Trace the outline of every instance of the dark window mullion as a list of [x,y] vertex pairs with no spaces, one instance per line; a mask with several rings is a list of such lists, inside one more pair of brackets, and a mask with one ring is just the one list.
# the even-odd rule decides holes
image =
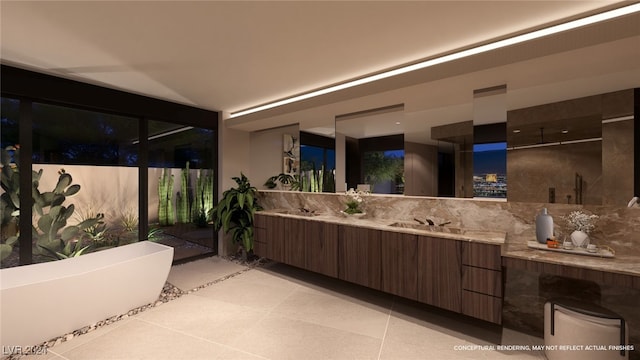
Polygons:
[[138,174],[139,188],[138,192],[139,198],[139,202],[138,207],[139,211],[138,232],[138,240],[143,240],[147,239],[149,227],[148,204],[148,183],[149,179],[148,172],[148,154],[149,150],[148,143],[148,120],[142,117],[139,121],[139,126],[138,137],[140,140],[138,144]]
[[32,132],[32,101],[20,99],[19,130],[19,141],[20,145],[19,162],[19,170],[20,176],[19,181],[20,199],[20,207],[19,230],[20,234],[19,241],[19,262],[21,266],[33,263],[32,236],[32,208],[33,204],[32,193],[32,155],[33,151]]

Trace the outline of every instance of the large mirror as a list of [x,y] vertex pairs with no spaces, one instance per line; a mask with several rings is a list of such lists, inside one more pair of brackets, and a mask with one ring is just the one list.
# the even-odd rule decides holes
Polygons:
[[[496,122],[471,119],[464,121],[434,121],[427,115],[406,112],[403,105],[394,105],[376,109],[336,116],[335,122],[336,168],[336,192],[364,184],[372,187],[373,192],[425,196],[486,197],[505,198],[509,201],[615,205],[624,206],[634,194],[634,88],[609,93],[508,111],[502,97],[504,119]],[[365,169],[365,154],[369,151],[403,155],[403,172],[401,176],[387,177],[386,184],[372,182]],[[489,158],[495,164],[503,160],[503,165],[485,171],[479,164]],[[404,147],[389,144],[399,144],[401,138]],[[474,109],[472,117],[479,118]]]
[[508,144],[507,171],[510,182],[508,200],[513,201],[625,206],[634,195],[634,89],[624,90],[510,111],[507,123],[507,140]]

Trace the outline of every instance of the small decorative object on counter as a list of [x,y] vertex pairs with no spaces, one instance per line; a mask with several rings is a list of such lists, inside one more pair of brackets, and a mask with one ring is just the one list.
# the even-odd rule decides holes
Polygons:
[[542,212],[536,216],[536,238],[538,242],[544,244],[548,239],[553,237],[553,219],[548,213],[547,209],[543,208]]
[[560,248],[560,245],[557,240],[549,238],[546,241],[547,247],[550,248]]
[[351,187],[346,193],[348,199],[346,203],[347,207],[342,213],[350,215],[359,214],[365,214],[361,207],[364,201],[364,197],[369,193],[361,190],[355,190]]
[[567,223],[568,230],[572,231],[570,236],[571,240],[576,247],[588,247],[590,239],[588,234],[595,228],[595,222],[599,217],[593,214],[589,215],[585,213],[581,210],[577,210],[570,213],[564,218]]

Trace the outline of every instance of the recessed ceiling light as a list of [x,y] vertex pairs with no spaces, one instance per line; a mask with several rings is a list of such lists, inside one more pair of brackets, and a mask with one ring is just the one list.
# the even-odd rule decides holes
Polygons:
[[284,99],[230,113],[229,118],[233,118],[266,110],[345,89],[391,77],[422,69],[498,49],[570,30],[577,28],[631,14],[640,11],[640,2],[631,5],[578,19],[530,32],[449,54],[392,70],[350,81]]
[[562,132],[562,134],[567,134],[569,131],[570,130],[564,129],[560,132]]
[[394,123],[397,125],[400,125],[402,123],[398,121],[399,122]]
[[521,130],[520,129],[517,129],[513,130],[513,133],[517,133],[516,134],[521,132]]

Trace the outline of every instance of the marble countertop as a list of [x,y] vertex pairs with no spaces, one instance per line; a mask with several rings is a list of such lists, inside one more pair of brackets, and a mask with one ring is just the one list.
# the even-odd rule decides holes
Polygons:
[[502,256],[513,258],[552,264],[570,266],[587,269],[634,276],[640,276],[640,257],[633,255],[629,255],[622,253],[616,253],[614,258],[599,257],[547,251],[529,248],[526,243],[516,243],[508,242],[503,245]]
[[318,214],[310,214],[288,209],[269,209],[258,213],[273,216],[277,216],[303,219],[313,221],[320,221],[380,230],[418,235],[431,236],[439,238],[473,242],[479,242],[500,245],[504,244],[506,239],[506,232],[469,229],[462,229],[454,227],[442,226],[435,226],[421,225],[416,222],[412,222],[404,220],[384,219],[372,219],[365,216],[361,218],[349,215],[342,215],[341,213],[329,214],[324,213]]

